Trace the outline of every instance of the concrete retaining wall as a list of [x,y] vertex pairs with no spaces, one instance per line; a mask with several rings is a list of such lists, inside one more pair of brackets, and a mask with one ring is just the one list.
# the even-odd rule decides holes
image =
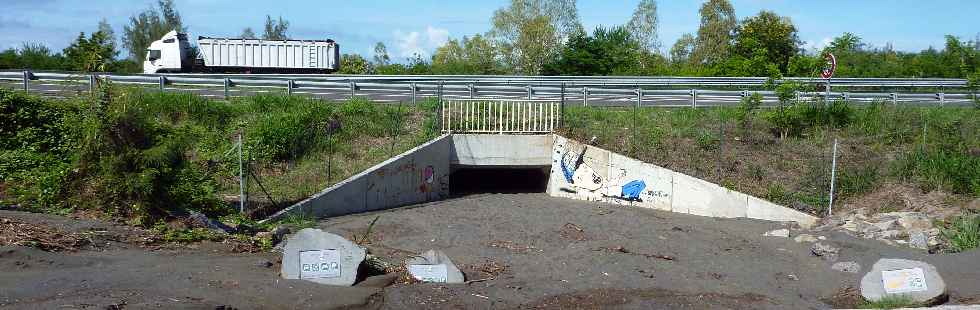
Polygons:
[[635,206],[696,215],[727,218],[742,217],[776,221],[794,221],[804,226],[810,226],[817,222],[817,217],[722,187],[697,178],[633,159],[602,149],[586,145],[555,135],[552,156],[552,169],[548,186],[548,193],[553,196]]
[[452,139],[452,155],[450,159],[451,164],[455,166],[482,166],[505,167],[551,166],[551,153],[554,135],[515,135],[485,134],[453,134]]
[[311,197],[277,213],[263,221],[275,220],[290,214],[297,214],[301,213],[319,218],[371,211],[443,199],[449,196],[448,180],[450,171],[450,157],[453,138],[447,134],[439,137],[411,150],[385,161],[330,187]]

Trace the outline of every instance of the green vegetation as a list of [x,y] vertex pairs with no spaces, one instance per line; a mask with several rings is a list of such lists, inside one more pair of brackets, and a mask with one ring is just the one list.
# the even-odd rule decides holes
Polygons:
[[633,108],[566,107],[564,134],[583,142],[596,135],[598,146],[720,184],[734,183],[734,189],[802,210],[819,214],[827,208],[830,177],[831,153],[835,137],[839,140],[836,200],[840,203],[872,193],[884,184],[910,184],[924,191],[940,190],[967,198],[980,196],[977,185],[980,175],[980,109],[957,107],[896,107],[889,104],[858,106],[842,101],[826,106],[818,102],[787,100],[784,107],[759,108],[750,96],[737,107],[705,109],[639,108],[634,117]]
[[916,302],[910,297],[902,295],[895,296],[889,296],[876,301],[866,301],[862,304],[858,306],[861,309],[886,309],[909,308],[918,307],[922,305]]
[[949,226],[941,230],[942,236],[948,240],[952,252],[961,252],[980,247],[980,216],[976,215],[965,215],[955,219],[946,226]]
[[[237,195],[238,162],[235,150],[238,134],[244,135],[244,156],[249,163],[251,191],[276,202],[289,202],[304,198],[329,185],[435,136],[437,129],[428,114],[435,111],[435,103],[425,102],[416,107],[397,105],[378,105],[359,99],[346,102],[331,102],[281,95],[265,95],[227,101],[216,101],[185,93],[164,93],[107,86],[98,98],[81,98],[63,101],[42,99],[7,90],[0,91],[0,201],[36,209],[61,212],[78,208],[90,208],[133,219],[135,224],[150,225],[178,210],[196,210],[212,216],[228,215],[236,209],[221,197]],[[332,163],[328,171],[324,165],[328,160]]]

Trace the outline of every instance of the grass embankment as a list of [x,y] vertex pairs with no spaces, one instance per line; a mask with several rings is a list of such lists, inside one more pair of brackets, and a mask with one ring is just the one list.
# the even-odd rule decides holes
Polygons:
[[[788,105],[782,109],[757,109],[748,98],[740,107],[704,109],[622,108],[602,108],[566,107],[566,134],[583,142],[596,136],[598,146],[779,203],[818,215],[826,215],[833,143],[835,138],[839,140],[835,207],[851,202],[890,184],[908,185],[922,191],[942,190],[961,202],[980,196],[980,109],[969,107],[895,107],[884,104],[855,107],[839,101],[825,109],[822,104],[804,102]],[[883,213],[894,202],[882,202]]]
[[[238,155],[235,147],[239,132],[244,136],[244,156],[264,189],[250,176],[249,192],[252,197],[271,197],[281,205],[307,197],[329,185],[434,137],[438,131],[428,114],[435,112],[435,104],[428,101],[417,106],[380,105],[361,100],[333,102],[281,95],[265,95],[225,101],[210,100],[191,94],[153,92],[136,89],[106,88],[96,97],[65,100],[49,100],[0,89],[0,204],[55,213],[65,213],[80,209],[95,209],[117,217],[129,219],[132,224],[150,226],[173,215],[193,209],[215,217],[234,214],[238,207],[227,200],[238,195]],[[327,158],[332,158],[328,181]]]

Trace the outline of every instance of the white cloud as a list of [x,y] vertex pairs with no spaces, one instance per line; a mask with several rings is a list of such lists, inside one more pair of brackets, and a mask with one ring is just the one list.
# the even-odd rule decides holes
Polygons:
[[418,31],[404,32],[400,30],[395,30],[393,34],[395,38],[397,50],[392,53],[398,57],[405,58],[412,57],[417,54],[427,58],[433,50],[446,43],[449,37],[449,29],[437,28],[430,25],[425,28],[424,35]]

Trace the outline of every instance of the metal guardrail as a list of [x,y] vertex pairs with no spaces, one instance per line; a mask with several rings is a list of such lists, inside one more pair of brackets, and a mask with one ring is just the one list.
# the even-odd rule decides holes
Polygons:
[[[778,101],[773,92],[745,88],[759,88],[766,83],[767,78],[751,77],[565,77],[497,76],[439,76],[307,75],[207,75],[203,74],[125,75],[17,71],[0,71],[0,87],[16,88],[53,97],[69,97],[94,91],[103,80],[117,84],[156,88],[162,91],[177,91],[192,92],[203,96],[225,99],[264,93],[284,92],[291,95],[303,95],[335,100],[341,100],[364,96],[380,102],[405,101],[432,97],[560,100],[566,104],[605,106],[712,106],[737,104],[743,97],[758,93],[763,96],[763,105],[775,105]],[[960,79],[877,79],[844,78],[832,80],[834,92],[816,92],[798,93],[799,98],[845,99],[860,103],[879,101],[895,104],[958,105],[971,105],[978,95],[966,89],[967,81]],[[777,82],[794,81],[806,83],[825,83],[824,79],[788,78]],[[740,90],[723,89],[732,87],[744,88]],[[870,92],[861,88],[877,88]],[[880,88],[893,88],[883,92]]]

